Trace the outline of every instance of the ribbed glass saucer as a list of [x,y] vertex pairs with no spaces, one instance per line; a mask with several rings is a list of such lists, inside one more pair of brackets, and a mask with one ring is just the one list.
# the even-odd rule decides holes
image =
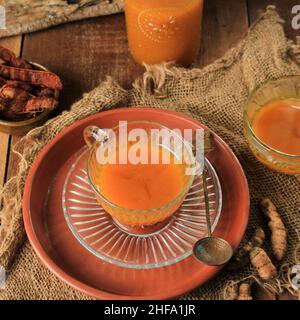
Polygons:
[[[150,233],[133,233],[123,228],[107,214],[97,201],[87,176],[86,167],[86,161],[89,151],[85,148],[80,151],[77,159],[72,166],[66,178],[63,191],[62,199],[64,215],[68,225],[73,234],[82,246],[97,257],[107,262],[126,268],[147,269],[167,266],[178,262],[191,255],[194,243],[207,235],[202,177],[195,177],[193,184],[180,208],[173,215],[161,228]],[[219,221],[222,205],[222,194],[218,177],[212,165],[206,160],[205,165],[207,169],[207,182],[209,195],[210,215],[213,231]]]

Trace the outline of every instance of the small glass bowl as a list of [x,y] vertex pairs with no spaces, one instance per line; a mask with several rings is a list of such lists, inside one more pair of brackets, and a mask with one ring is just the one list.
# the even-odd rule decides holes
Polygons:
[[254,90],[250,95],[244,107],[244,135],[254,156],[263,164],[269,168],[282,173],[299,176],[300,172],[300,155],[295,155],[284,153],[269,146],[259,139],[255,133],[252,126],[253,122],[258,111],[270,102],[278,100],[300,100],[300,75],[296,75],[294,76],[287,76],[273,81],[269,81]]
[[[174,213],[179,208],[192,184],[195,175],[191,174],[183,176],[184,181],[182,190],[174,199],[160,207],[148,209],[132,209],[122,207],[112,202],[103,195],[101,191],[101,186],[98,182],[101,174],[101,170],[99,170],[99,163],[97,159],[97,149],[102,143],[110,139],[106,131],[94,126],[90,126],[85,129],[84,136],[86,142],[90,148],[87,166],[87,172],[90,183],[96,195],[97,200],[104,209],[108,213],[122,225],[134,227],[139,227],[152,226],[164,221]],[[130,121],[126,123],[127,132],[132,129],[144,129],[147,133],[154,129],[162,129],[171,131],[172,130],[159,124],[146,121]],[[186,169],[192,169],[195,165],[195,161],[191,146],[181,138],[183,145],[184,159],[188,159],[187,163],[183,163]],[[111,129],[115,133],[117,142],[121,126],[117,126]],[[175,145],[171,145],[169,151],[176,155],[177,150]]]

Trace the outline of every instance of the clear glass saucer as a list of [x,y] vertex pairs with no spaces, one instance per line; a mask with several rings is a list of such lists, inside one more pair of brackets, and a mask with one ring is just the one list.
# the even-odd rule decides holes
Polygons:
[[[73,234],[82,246],[95,256],[107,262],[126,268],[147,269],[167,266],[178,262],[190,256],[195,242],[207,235],[204,198],[201,176],[195,177],[193,184],[180,208],[172,216],[169,220],[148,232],[146,228],[143,232],[133,232],[112,219],[98,203],[88,180],[86,169],[86,161],[89,152],[85,147],[79,153],[66,178],[63,189],[62,200],[64,215],[68,225]],[[219,220],[222,206],[222,194],[219,179],[211,163],[207,159],[205,165],[207,169],[207,180],[212,228],[214,230]]]

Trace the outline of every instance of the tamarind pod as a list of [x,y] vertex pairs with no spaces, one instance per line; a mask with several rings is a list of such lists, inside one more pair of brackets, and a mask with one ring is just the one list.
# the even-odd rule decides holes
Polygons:
[[287,247],[287,232],[283,222],[280,215],[277,210],[275,206],[270,199],[267,198],[262,200],[261,204],[261,208],[266,217],[269,219],[268,225],[272,233],[271,238],[273,252],[275,257],[278,261],[282,260],[285,254]]
[[20,96],[29,98],[33,97],[30,93],[25,90],[21,88],[9,85],[4,85],[4,86],[0,88],[0,97],[8,101],[13,101],[19,97],[21,97]]
[[10,85],[5,84],[7,85],[2,86],[0,90],[0,95],[2,99],[10,100],[14,99],[17,95],[23,93],[23,90],[19,90],[15,87]]
[[59,77],[51,72],[38,70],[16,68],[3,65],[0,65],[0,76],[13,80],[23,81],[28,82],[35,85],[42,85],[49,88],[56,90],[61,90],[63,86]]
[[253,266],[257,269],[258,273],[261,278],[262,279],[266,281],[277,276],[277,271],[271,260],[267,254],[262,248],[256,247],[250,252],[250,260]]
[[32,113],[41,112],[45,110],[45,109],[52,110],[58,106],[58,101],[55,99],[50,97],[46,97],[45,96],[41,97],[34,97],[27,101],[24,107],[23,112],[26,113]]
[[15,54],[11,51],[1,46],[0,47],[0,57],[3,61],[7,62],[10,66],[14,67],[27,69],[31,69],[31,65],[21,58],[17,58]]
[[5,102],[5,107],[2,111],[2,116],[10,120],[17,120],[25,117],[21,116],[25,104],[29,99],[33,97],[31,94],[24,90],[23,89],[7,85],[6,85],[1,88],[0,93],[0,98],[4,100]]
[[20,81],[16,80],[6,80],[6,84],[12,86],[20,88],[27,91],[35,96],[45,96],[54,97],[55,92],[54,91],[54,90],[49,88],[38,86],[33,85],[27,82]]
[[36,90],[35,95],[38,96],[54,97],[54,90],[49,88],[41,88],[38,90]]
[[246,283],[242,283],[239,288],[239,294],[237,298],[237,300],[253,300],[252,296],[251,295],[251,289],[250,285]]
[[6,84],[6,80],[4,78],[0,77],[0,87],[1,87]]
[[4,99],[0,97],[0,112],[4,110],[6,107],[6,103],[5,99]]
[[34,89],[33,85],[30,84],[30,83],[14,80],[6,80],[6,84],[10,86],[11,86],[23,89],[23,90],[27,91],[32,94],[34,94]]

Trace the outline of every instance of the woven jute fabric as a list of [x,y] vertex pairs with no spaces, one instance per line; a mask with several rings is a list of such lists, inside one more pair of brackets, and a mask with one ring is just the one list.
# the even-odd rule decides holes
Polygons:
[[[293,74],[300,74],[300,47],[286,39],[281,20],[274,7],[269,7],[262,17],[256,22],[242,41],[222,58],[203,69],[183,69],[164,64],[157,66],[147,66],[146,72],[133,83],[133,89],[126,91],[111,79],[104,82],[72,106],[70,110],[51,120],[42,127],[32,130],[15,148],[21,158],[17,176],[8,182],[1,193],[4,205],[0,214],[1,219],[0,240],[0,264],[10,269],[5,290],[0,290],[0,299],[88,299],[88,297],[72,289],[54,276],[39,262],[27,241],[21,246],[25,238],[21,211],[22,193],[27,173],[34,159],[43,146],[68,125],[82,118],[100,111],[122,106],[147,106],[178,111],[188,115],[204,123],[224,139],[231,147],[239,159],[245,171],[249,183],[251,198],[251,209],[249,225],[243,241],[247,241],[257,227],[261,225],[267,232],[267,239],[265,249],[273,259],[267,224],[257,205],[263,197],[270,197],[278,208],[288,231],[288,250],[284,261],[277,267],[279,271],[278,279],[272,284],[264,284],[266,288],[271,288],[279,292],[285,287],[290,288],[287,269],[299,262],[299,240],[297,231],[300,227],[300,186],[296,178],[277,173],[267,169],[252,156],[243,136],[243,122],[242,109],[249,92],[266,81]],[[255,270],[249,265],[236,272],[231,272],[226,268],[215,278],[193,292],[186,295],[182,299],[217,299],[226,297],[226,289],[232,284],[246,278],[251,282],[258,278]]]
[[5,16],[5,28],[0,28],[0,38],[15,35],[32,32],[47,28],[71,21],[80,20],[93,17],[113,14],[123,11],[123,0],[79,0],[75,1],[57,0],[7,0],[0,4],[5,10],[5,12],[1,11],[2,16]]

